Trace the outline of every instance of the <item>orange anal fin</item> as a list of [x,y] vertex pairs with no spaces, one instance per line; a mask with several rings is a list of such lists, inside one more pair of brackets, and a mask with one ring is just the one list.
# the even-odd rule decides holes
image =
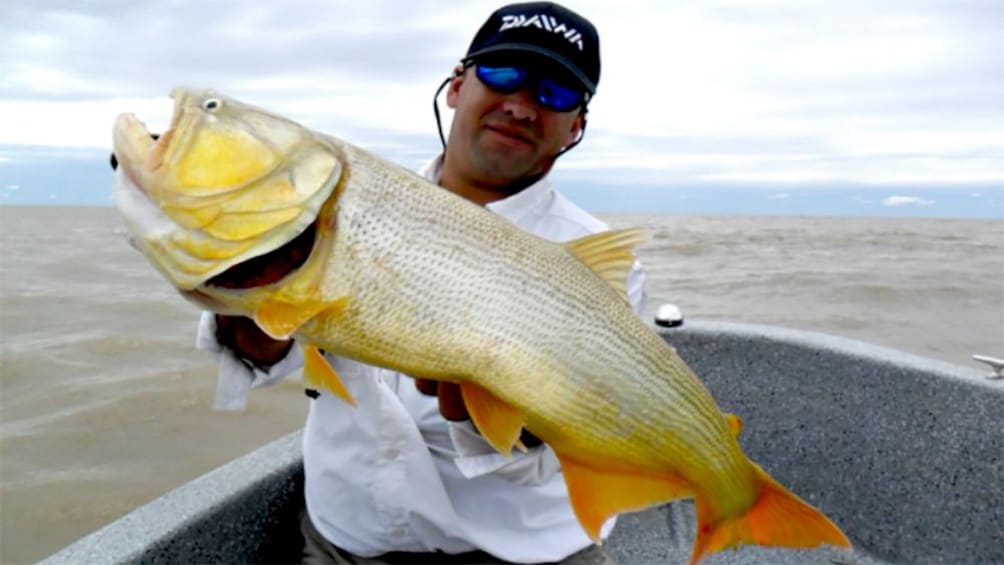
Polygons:
[[462,382],[460,386],[464,402],[474,424],[483,437],[499,452],[504,455],[509,456],[514,445],[521,445],[519,437],[526,420],[521,413],[511,406],[479,386],[468,382]]
[[348,298],[343,298],[333,302],[325,302],[317,300],[307,300],[293,303],[276,298],[270,298],[263,302],[254,313],[254,319],[257,325],[267,334],[274,339],[289,339],[300,326],[323,311],[339,311],[344,309]]
[[813,548],[823,544],[827,544],[850,549],[851,543],[844,533],[820,511],[802,500],[771,478],[760,467],[754,466],[763,486],[758,498],[744,515],[724,519],[714,523],[709,523],[708,516],[711,512],[706,502],[700,499],[696,500],[698,523],[697,537],[690,561],[692,565],[708,554],[743,544],[797,548]]
[[693,495],[693,489],[683,478],[673,475],[658,475],[648,472],[616,472],[601,470],[582,464],[558,454],[573,509],[580,523],[589,537],[598,545],[601,541],[601,528],[608,519],[620,513],[639,510],[658,504]]
[[308,383],[316,387],[321,388],[340,398],[352,406],[358,405],[339,376],[325,359],[317,347],[310,345],[305,345],[302,347],[304,362],[303,374]]

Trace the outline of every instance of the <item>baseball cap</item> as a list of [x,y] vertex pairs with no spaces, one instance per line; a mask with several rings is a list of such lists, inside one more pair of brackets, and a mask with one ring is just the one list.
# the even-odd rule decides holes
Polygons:
[[528,2],[506,5],[493,12],[476,34],[463,61],[467,62],[491,54],[507,52],[521,52],[537,55],[557,63],[581,83],[590,94],[595,94],[600,74],[599,37],[596,29],[591,22],[573,11],[553,2]]

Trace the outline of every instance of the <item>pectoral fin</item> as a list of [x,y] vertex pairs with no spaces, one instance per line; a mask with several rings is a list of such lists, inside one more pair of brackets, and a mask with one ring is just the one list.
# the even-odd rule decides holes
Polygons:
[[639,510],[650,506],[693,495],[693,489],[684,479],[671,475],[615,472],[602,470],[586,465],[558,454],[573,510],[588,536],[597,544],[601,542],[600,533],[601,527],[610,518],[620,513]]
[[519,439],[521,431],[525,423],[525,418],[514,408],[479,386],[468,382],[464,382],[460,384],[464,402],[476,427],[482,435],[496,450],[504,455],[509,456],[514,445],[522,446]]
[[254,320],[259,327],[274,339],[289,339],[301,325],[323,311],[337,311],[343,309],[347,303],[347,297],[334,302],[327,302],[316,300],[307,300],[294,303],[284,301],[277,298],[270,298],[260,305],[254,314]]
[[302,347],[304,362],[303,374],[308,383],[314,386],[325,390],[342,399],[352,406],[356,406],[356,402],[337,373],[324,358],[318,348],[312,345],[306,345]]

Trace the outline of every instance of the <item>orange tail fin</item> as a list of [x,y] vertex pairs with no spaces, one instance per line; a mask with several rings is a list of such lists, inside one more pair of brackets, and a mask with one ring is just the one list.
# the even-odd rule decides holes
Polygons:
[[708,554],[724,549],[735,547],[742,543],[766,546],[778,546],[792,548],[812,548],[825,543],[850,549],[851,543],[842,531],[821,512],[800,499],[774,480],[759,467],[753,464],[762,483],[762,489],[758,498],[744,515],[723,519],[716,523],[709,523],[707,503],[697,499],[698,532],[690,562],[693,565]]

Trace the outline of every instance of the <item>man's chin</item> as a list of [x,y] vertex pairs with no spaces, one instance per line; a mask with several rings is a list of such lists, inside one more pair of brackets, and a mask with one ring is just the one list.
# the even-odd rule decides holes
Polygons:
[[543,169],[534,162],[527,159],[515,159],[511,156],[499,155],[483,155],[474,161],[481,174],[482,178],[491,180],[493,185],[499,182],[508,183],[515,183],[530,176]]
[[471,153],[472,161],[480,167],[484,173],[489,174],[494,178],[505,178],[515,180],[525,177],[540,167],[541,158],[532,147],[525,143],[519,144],[501,143],[494,139],[486,139],[490,136],[486,136],[477,144],[472,146]]

